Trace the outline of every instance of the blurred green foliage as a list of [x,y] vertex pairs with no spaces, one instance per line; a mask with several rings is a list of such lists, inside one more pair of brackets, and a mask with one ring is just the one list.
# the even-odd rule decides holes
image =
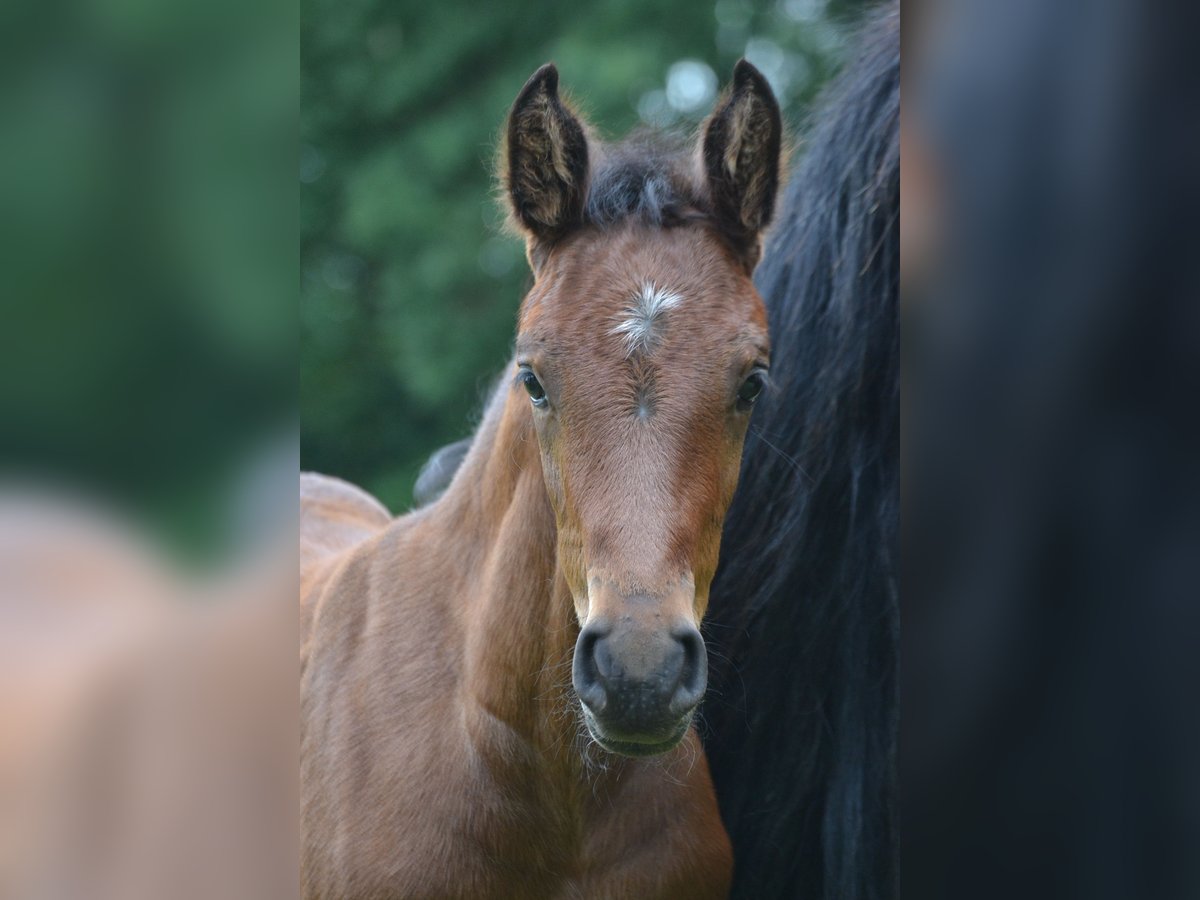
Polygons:
[[115,504],[187,555],[225,553],[250,539],[236,521],[252,504],[264,505],[262,461],[270,454],[290,468],[288,432],[294,432],[296,385],[295,265],[297,199],[293,168],[298,85],[296,66],[297,12],[274,0],[250,5],[225,0],[165,5],[136,0],[92,4],[7,3],[0,12],[0,286],[4,320],[0,333],[0,480],[83,492]]
[[504,216],[491,179],[496,143],[509,105],[529,75],[548,59],[557,62],[564,88],[602,135],[617,138],[639,122],[694,129],[742,54],[762,68],[776,89],[793,132],[822,84],[834,70],[862,4],[843,0],[719,0],[715,2],[617,0],[588,4],[540,0],[495,4],[434,3],[411,0],[309,0],[302,20],[301,213],[301,466],[341,476],[363,485],[397,512],[408,507],[417,470],[432,449],[469,433],[486,391],[507,360],[518,303],[529,279],[520,242],[500,230]]

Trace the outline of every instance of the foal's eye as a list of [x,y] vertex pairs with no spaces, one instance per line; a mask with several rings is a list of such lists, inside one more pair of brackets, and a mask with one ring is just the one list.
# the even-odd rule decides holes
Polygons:
[[532,371],[528,370],[523,370],[519,376],[520,380],[530,397],[535,407],[544,407],[547,402],[546,394],[544,389]]
[[766,373],[761,370],[754,370],[745,380],[740,387],[737,394],[737,407],[742,410],[748,410],[755,402],[763,391],[766,381]]

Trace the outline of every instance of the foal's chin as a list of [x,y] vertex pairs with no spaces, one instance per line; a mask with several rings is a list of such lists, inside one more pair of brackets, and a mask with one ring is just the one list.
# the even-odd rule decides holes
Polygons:
[[584,704],[582,708],[584,722],[593,741],[605,751],[614,754],[627,757],[638,758],[660,755],[674,749],[682,741],[690,726],[693,716],[692,712],[685,714],[675,725],[673,730],[665,728],[666,739],[639,735],[635,737],[608,733]]

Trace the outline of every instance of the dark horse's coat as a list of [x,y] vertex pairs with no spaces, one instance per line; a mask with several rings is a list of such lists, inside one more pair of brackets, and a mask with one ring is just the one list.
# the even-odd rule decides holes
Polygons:
[[735,897],[884,898],[895,895],[895,765],[897,652],[899,156],[899,4],[882,11],[863,32],[857,56],[824,99],[755,280],[768,307],[772,344],[772,391],[761,401],[748,435],[739,487],[725,524],[721,558],[705,631],[710,648],[711,686],[705,705],[705,741],[723,817],[735,849]]

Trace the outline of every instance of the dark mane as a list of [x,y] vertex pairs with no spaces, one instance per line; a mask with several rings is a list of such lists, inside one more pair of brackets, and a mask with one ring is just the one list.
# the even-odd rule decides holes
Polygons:
[[584,211],[585,224],[604,227],[630,219],[661,227],[670,227],[695,218],[707,218],[710,212],[707,194],[696,174],[691,141],[678,133],[646,131],[634,133],[618,143],[599,145],[596,150]]
[[735,846],[735,898],[893,898],[896,878],[895,769],[898,610],[897,579],[898,528],[899,8],[892,4],[865,29],[855,57],[824,99],[755,279],[768,307],[772,340],[772,393],[761,400],[747,438],[740,484],[725,524],[721,560],[706,621],[712,688],[705,706],[707,750],[724,820]]

